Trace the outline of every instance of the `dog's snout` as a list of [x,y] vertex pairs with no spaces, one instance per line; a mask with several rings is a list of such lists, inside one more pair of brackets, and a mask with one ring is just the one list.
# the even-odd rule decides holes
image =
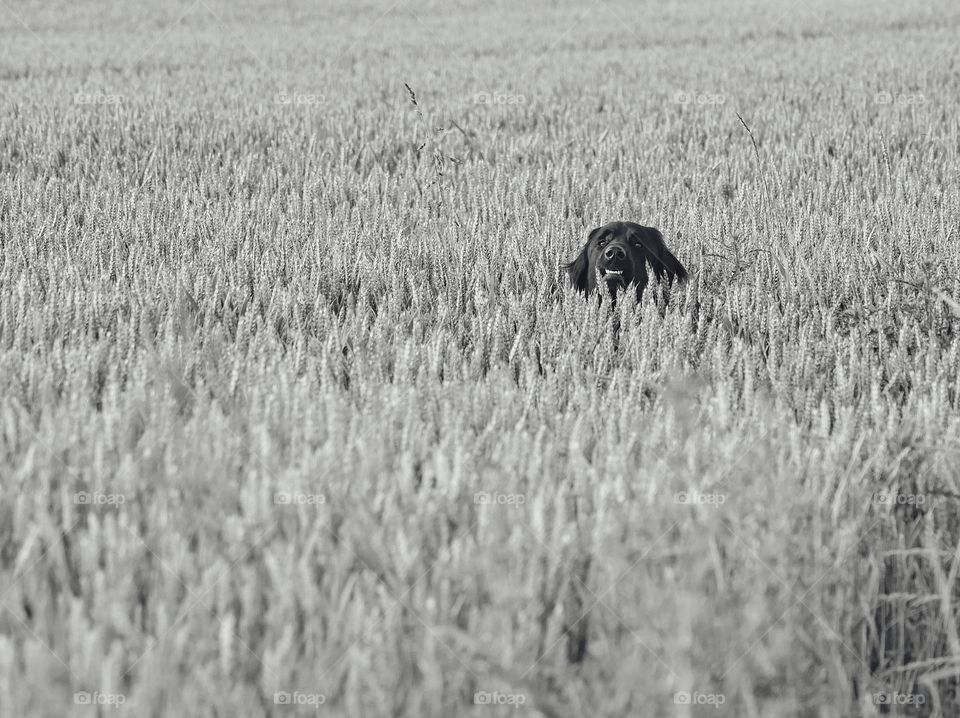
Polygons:
[[605,250],[604,255],[608,260],[622,260],[626,258],[626,252],[621,246],[610,246]]

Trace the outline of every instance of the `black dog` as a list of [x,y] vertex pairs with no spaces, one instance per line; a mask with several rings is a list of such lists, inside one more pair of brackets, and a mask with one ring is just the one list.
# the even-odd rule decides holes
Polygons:
[[611,222],[590,232],[588,239],[577,257],[565,267],[572,284],[579,292],[591,293],[597,288],[597,278],[606,285],[612,297],[616,296],[617,289],[635,285],[637,302],[648,283],[647,262],[659,282],[665,277],[671,285],[674,280],[682,281],[687,278],[687,272],[679,261],[667,248],[660,232],[656,228],[642,226],[631,222]]

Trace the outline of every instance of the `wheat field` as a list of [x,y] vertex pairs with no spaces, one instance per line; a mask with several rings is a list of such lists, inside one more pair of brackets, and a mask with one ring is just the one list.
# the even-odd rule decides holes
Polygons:
[[[0,716],[734,716],[956,716],[960,710],[960,519],[960,8],[946,1],[625,2],[301,2],[49,3],[1,1],[0,16]],[[613,308],[570,291],[561,269],[593,227],[618,218],[658,227],[692,275],[689,282]]]

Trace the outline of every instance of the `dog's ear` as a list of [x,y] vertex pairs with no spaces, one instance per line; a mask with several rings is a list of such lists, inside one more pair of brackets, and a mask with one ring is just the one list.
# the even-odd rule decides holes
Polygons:
[[646,227],[633,223],[627,223],[636,244],[631,243],[637,248],[645,261],[649,263],[658,280],[662,280],[665,275],[671,285],[674,280],[682,282],[687,279],[687,272],[681,263],[668,249],[659,230],[651,227]]
[[571,285],[580,292],[587,292],[588,288],[588,282],[589,262],[587,252],[587,246],[585,245],[575,259],[565,266]]
[[575,259],[564,266],[566,270],[572,286],[581,292],[585,293],[589,291],[590,287],[590,280],[592,272],[589,261],[588,249],[591,242],[603,228],[595,228],[590,233],[586,242]]

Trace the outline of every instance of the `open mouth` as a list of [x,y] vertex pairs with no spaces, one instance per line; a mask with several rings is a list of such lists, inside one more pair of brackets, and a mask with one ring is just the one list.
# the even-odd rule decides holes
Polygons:
[[608,282],[615,281],[623,282],[623,276],[624,272],[623,270],[603,269],[601,268],[600,272],[601,278]]

